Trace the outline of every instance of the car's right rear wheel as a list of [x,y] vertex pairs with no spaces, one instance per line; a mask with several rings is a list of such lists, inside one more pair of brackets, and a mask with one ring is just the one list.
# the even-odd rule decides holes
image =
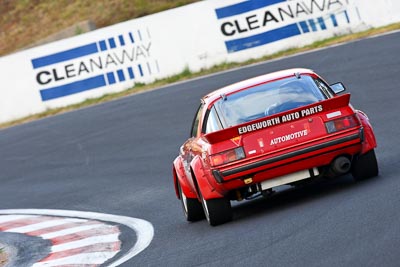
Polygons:
[[215,226],[231,221],[233,216],[232,211],[230,200],[227,198],[221,198],[211,199],[205,200],[201,194],[200,194],[204,211],[204,213],[208,222],[211,226]]
[[374,149],[372,149],[366,153],[357,157],[353,162],[352,167],[352,174],[355,180],[358,181],[377,176],[379,172],[378,164],[377,161]]

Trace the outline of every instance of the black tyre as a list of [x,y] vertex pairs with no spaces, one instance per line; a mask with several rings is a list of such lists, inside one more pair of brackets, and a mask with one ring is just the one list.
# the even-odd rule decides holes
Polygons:
[[230,200],[226,198],[221,198],[205,200],[201,194],[201,196],[204,213],[208,222],[211,226],[216,226],[227,222],[232,220],[233,215],[232,214],[232,210]]
[[358,181],[377,176],[379,172],[378,164],[377,161],[374,149],[370,150],[370,151],[363,155],[358,156],[358,157],[353,160],[352,169],[352,174],[355,180]]
[[181,202],[184,214],[188,222],[189,221],[196,221],[204,219],[205,216],[202,205],[198,200],[198,199],[187,198],[184,194],[182,190],[179,181],[177,184]]

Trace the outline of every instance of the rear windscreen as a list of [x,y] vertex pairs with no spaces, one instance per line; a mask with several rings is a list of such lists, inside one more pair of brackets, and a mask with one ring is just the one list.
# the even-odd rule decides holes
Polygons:
[[312,77],[303,74],[300,78],[295,77],[291,77],[255,86],[227,96],[215,103],[215,107],[217,111],[224,128],[248,122],[253,120],[310,104],[327,99],[327,97],[321,91]]

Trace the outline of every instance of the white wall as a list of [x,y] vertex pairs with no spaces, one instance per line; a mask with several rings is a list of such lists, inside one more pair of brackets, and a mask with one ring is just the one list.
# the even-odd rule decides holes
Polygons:
[[12,120],[53,108],[73,104],[87,99],[133,87],[136,82],[147,83],[179,73],[186,68],[195,71],[223,62],[248,60],[289,48],[302,46],[338,34],[357,31],[400,21],[400,1],[396,0],[375,1],[371,0],[228,0],[209,0],[118,24],[71,38],[41,46],[0,58],[0,70],[2,81],[0,92],[0,122]]

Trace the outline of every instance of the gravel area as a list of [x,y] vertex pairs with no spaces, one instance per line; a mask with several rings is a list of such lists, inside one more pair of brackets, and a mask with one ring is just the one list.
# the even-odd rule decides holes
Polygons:
[[7,264],[8,260],[8,254],[4,245],[2,244],[0,244],[0,266],[5,266]]
[[14,248],[2,243],[0,243],[0,267],[11,266],[7,264],[11,262],[10,261],[15,254],[15,248]]

